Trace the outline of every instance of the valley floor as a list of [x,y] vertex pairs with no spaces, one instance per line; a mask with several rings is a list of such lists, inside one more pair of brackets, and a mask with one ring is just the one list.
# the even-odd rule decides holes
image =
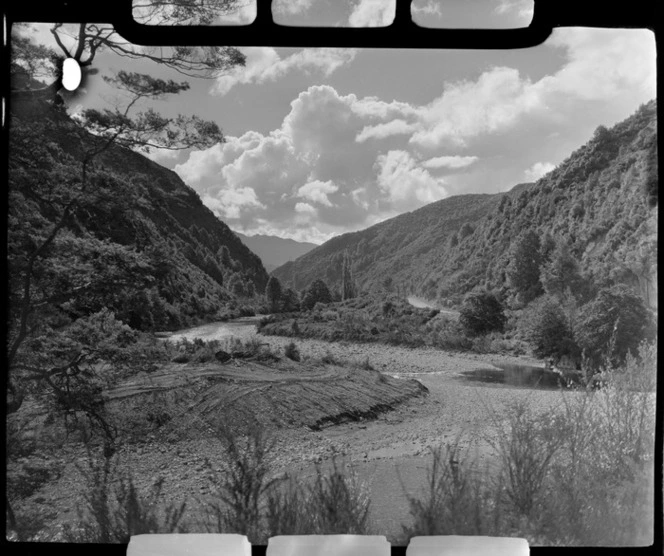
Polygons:
[[[331,343],[315,340],[297,340],[303,359],[321,357],[327,354],[342,360],[361,362],[367,360],[377,370],[394,377],[417,379],[430,390],[427,396],[410,399],[376,418],[330,426],[315,432],[305,427],[281,429],[277,434],[274,467],[279,473],[294,472],[303,478],[314,474],[314,463],[330,461],[335,453],[344,455],[344,465],[352,466],[371,491],[372,513],[375,533],[387,535],[392,542],[397,541],[403,525],[409,520],[406,492],[415,494],[423,487],[430,462],[429,447],[457,442],[463,453],[466,449],[483,463],[491,461],[491,451],[483,437],[504,405],[526,397],[539,409],[561,402],[560,392],[472,382],[463,378],[461,372],[492,368],[491,362],[537,364],[535,360],[495,355],[453,354],[430,348],[409,348],[379,344]],[[209,459],[213,470],[222,455],[221,444],[206,438],[164,442],[149,436],[147,441],[123,450],[140,489],[148,489],[160,479],[164,479],[162,495],[165,501],[188,501],[189,523],[195,523],[195,517],[210,492],[209,469],[205,462]],[[55,525],[74,521],[80,499],[76,494],[81,487],[81,477],[75,466],[85,463],[85,450],[81,447],[68,449],[60,456],[68,463],[58,482],[48,484],[30,498],[57,513],[51,523]],[[267,340],[273,348],[283,348],[291,339],[271,336]],[[240,331],[247,338],[255,333],[250,327]]]

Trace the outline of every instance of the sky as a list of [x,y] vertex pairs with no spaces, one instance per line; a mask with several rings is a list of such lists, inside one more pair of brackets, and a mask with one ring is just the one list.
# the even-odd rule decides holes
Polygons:
[[[649,30],[558,28],[542,46],[516,50],[306,49],[257,47],[240,49],[247,55],[247,65],[211,80],[187,78],[191,90],[152,106],[166,115],[193,114],[218,122],[227,140],[206,150],[152,152],[149,157],[177,173],[230,228],[248,235],[265,234],[321,243],[339,234],[360,229],[454,194],[503,192],[522,182],[536,181],[590,139],[598,125],[612,126],[656,96],[655,37]],[[417,24],[440,26],[507,27],[526,27],[532,18],[532,3],[519,0],[415,0],[412,13]],[[272,10],[278,23],[365,26],[389,24],[395,10],[388,0],[277,0]],[[117,103],[117,95],[99,76],[123,69],[182,80],[186,78],[147,61],[132,60],[101,52],[95,61],[99,70],[71,110]],[[47,26],[33,26],[29,32],[36,42],[50,43],[51,37]],[[249,22],[254,18],[251,6],[233,15],[235,23]]]

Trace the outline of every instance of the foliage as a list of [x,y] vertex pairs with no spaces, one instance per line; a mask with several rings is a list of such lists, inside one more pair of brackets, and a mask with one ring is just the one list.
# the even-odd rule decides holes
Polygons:
[[[235,47],[199,47],[139,48],[123,39],[110,24],[89,23],[71,24],[55,23],[49,29],[57,44],[58,53],[30,42],[27,48],[24,34],[14,32],[18,46],[15,51],[16,66],[30,71],[41,70],[41,77],[52,81],[45,90],[55,95],[61,87],[60,74],[62,60],[69,58],[76,60],[85,73],[89,73],[99,52],[109,51],[121,57],[148,60],[188,76],[210,78],[219,76],[245,63],[245,56]],[[214,17],[237,10],[242,4],[237,0],[205,0],[201,2],[192,2],[188,0],[176,0],[167,4],[159,1],[149,0],[133,5],[135,17],[142,23],[174,25],[210,23]],[[27,90],[38,89],[37,85],[29,82]],[[67,47],[65,41],[72,46]]]
[[459,322],[468,335],[475,336],[496,330],[497,331],[502,331],[505,325],[506,319],[502,306],[494,294],[486,291],[478,291],[470,293],[465,297],[460,311]]
[[356,475],[345,465],[339,466],[337,459],[333,458],[331,472],[325,473],[320,465],[316,465],[316,476],[313,484],[309,492],[310,504],[316,504],[313,514],[313,532],[317,534],[351,534],[360,535],[369,533],[370,527],[369,520],[370,500],[366,487],[360,483]]
[[85,507],[80,509],[78,523],[74,526],[69,525],[66,530],[66,537],[69,542],[104,543],[128,543],[132,535],[145,534],[186,532],[181,523],[186,507],[184,503],[176,506],[171,504],[160,513],[158,503],[163,485],[163,478],[153,485],[152,491],[147,497],[140,492],[127,468],[122,468],[117,458],[107,458],[89,451],[86,462],[87,468],[80,468],[86,483],[86,489],[84,493]]
[[403,526],[405,538],[409,539],[415,536],[446,535],[477,535],[486,534],[491,531],[490,516],[492,508],[488,498],[488,487],[472,471],[468,461],[460,461],[461,457],[458,445],[430,448],[431,461],[427,468],[427,480],[423,497],[407,494],[413,523],[409,526]]
[[507,410],[508,419],[507,424],[497,423],[497,437],[492,443],[500,457],[507,487],[506,493],[517,511],[523,515],[529,515],[539,501],[546,477],[555,454],[560,450],[563,438],[555,437],[551,428],[552,416],[546,413],[534,414],[526,402],[517,401]]
[[228,532],[247,535],[251,543],[257,542],[261,531],[261,503],[263,498],[276,482],[270,477],[269,457],[274,448],[274,440],[257,424],[251,424],[246,436],[240,437],[227,428],[221,427],[218,432],[220,440],[224,448],[225,458],[215,464],[221,466],[221,471],[215,475],[215,490],[214,499],[207,503],[208,532]]
[[535,232],[531,231],[527,231],[518,238],[511,248],[509,254],[509,263],[506,268],[506,275],[510,285],[520,296],[524,303],[528,303],[542,292],[542,286],[540,282],[540,267],[541,263],[540,246],[539,238]]
[[282,289],[280,281],[275,277],[271,276],[267,283],[266,288],[266,300],[271,312],[278,312],[281,307],[282,293]]
[[540,358],[552,357],[557,361],[565,355],[576,360],[580,355],[580,350],[574,339],[573,323],[570,322],[559,300],[550,296],[542,296],[527,307],[521,317],[519,326],[532,347],[535,355]]
[[582,315],[576,331],[577,340],[590,366],[595,369],[607,361],[615,365],[623,362],[628,353],[634,353],[638,346],[644,339],[652,318],[642,299],[626,286],[618,285],[600,290],[596,298],[582,307]]
[[315,280],[307,289],[302,297],[301,306],[303,310],[312,310],[317,303],[329,303],[332,301],[329,289],[326,283],[321,280]]
[[300,302],[298,294],[292,288],[287,288],[283,293],[282,297],[283,309],[284,312],[289,312],[298,311],[300,308]]
[[553,250],[550,255],[548,262],[542,265],[541,270],[540,279],[546,293],[561,298],[569,291],[573,296],[579,296],[583,293],[584,285],[584,281],[581,275],[578,261],[571,253],[567,244],[560,242]]
[[290,359],[294,361],[300,361],[301,359],[299,350],[294,342],[290,342],[284,349],[285,356]]

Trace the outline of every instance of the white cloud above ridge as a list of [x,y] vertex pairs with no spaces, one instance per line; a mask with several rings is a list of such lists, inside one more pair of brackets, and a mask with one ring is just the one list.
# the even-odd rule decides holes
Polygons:
[[555,169],[556,166],[554,164],[546,162],[537,162],[523,173],[529,182],[534,182],[538,180],[545,175]]
[[387,193],[390,200],[398,203],[408,210],[439,200],[447,196],[447,192],[443,185],[442,180],[433,178],[426,169],[422,168],[408,152],[403,150],[392,150],[378,156],[375,165],[378,171],[377,183],[380,188]]
[[[427,104],[418,106],[403,102],[339,94],[331,85],[312,85],[291,102],[291,110],[278,128],[267,134],[249,132],[239,137],[228,137],[228,143],[193,155],[175,170],[197,189],[233,205],[224,212],[235,216],[228,224],[252,233],[271,233],[293,238],[320,241],[338,233],[360,229],[386,218],[461,191],[470,184],[488,183],[487,189],[516,183],[524,176],[531,181],[550,169],[552,155],[536,152],[538,146],[529,144],[534,137],[544,138],[565,132],[565,128],[606,113],[600,106],[610,105],[614,111],[627,110],[621,119],[654,95],[654,41],[643,40],[638,31],[613,31],[613,37],[600,30],[564,29],[555,31],[551,46],[566,49],[567,61],[557,72],[534,81],[513,68],[491,67],[474,79],[445,84],[444,92]],[[516,169],[502,185],[498,159],[519,148],[525,150],[512,163]],[[329,192],[307,184],[330,184],[338,189]],[[219,193],[225,189],[241,191],[235,195]],[[594,115],[588,115],[589,102],[593,102]],[[256,203],[244,188],[252,188]],[[437,178],[444,169],[445,181]],[[521,131],[527,123],[531,131]],[[224,214],[217,204],[217,214]]]
[[246,65],[242,67],[236,67],[227,74],[217,77],[211,91],[212,94],[223,95],[227,93],[235,86],[239,84],[259,84],[277,80],[292,71],[302,71],[308,73],[318,73],[326,77],[344,65],[350,63],[358,52],[354,49],[334,48],[311,48],[303,49],[284,58],[272,47],[248,47],[241,49],[246,56]]

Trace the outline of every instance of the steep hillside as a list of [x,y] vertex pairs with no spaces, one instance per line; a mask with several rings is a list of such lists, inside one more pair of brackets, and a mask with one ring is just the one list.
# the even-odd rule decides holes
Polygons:
[[[27,253],[44,238],[60,218],[67,201],[78,195],[75,208],[44,259],[44,280],[35,282],[35,295],[46,296],[46,291],[57,287],[78,292],[75,301],[67,300],[65,310],[73,317],[107,307],[132,326],[143,329],[180,327],[223,316],[242,298],[245,303],[254,293],[263,291],[269,277],[258,256],[250,251],[231,230],[203,205],[199,196],[173,172],[132,151],[114,145],[95,158],[88,171],[88,185],[81,188],[81,153],[98,139],[83,132],[62,110],[40,101],[13,99],[11,115],[9,174],[10,190],[9,215],[9,257],[11,272],[10,286],[16,303],[22,303],[19,293]],[[93,290],[92,281],[106,282],[103,292]],[[63,283],[55,284],[53,274]],[[85,272],[95,279],[83,278]]]
[[300,242],[290,239],[267,235],[261,235],[247,236],[239,232],[235,232],[236,234],[249,249],[260,257],[267,271],[269,272],[277,268],[288,261],[292,261],[305,254],[317,247],[317,244],[305,242]]
[[360,288],[368,289],[376,286],[389,275],[397,285],[408,283],[413,279],[411,271],[414,262],[437,249],[441,243],[447,244],[452,236],[467,222],[474,222],[486,215],[498,201],[498,195],[461,195],[442,200],[412,212],[404,214],[361,231],[342,235],[332,239],[291,263],[287,263],[272,273],[285,284],[300,290],[316,279],[321,278],[333,287],[340,284],[344,252],[348,250],[352,258],[354,276]]
[[339,284],[344,251],[348,250],[357,284],[364,289],[381,289],[386,277],[392,278],[392,285],[431,299],[458,301],[462,295],[480,284],[496,289],[505,286],[505,271],[511,244],[522,233],[532,229],[542,238],[548,236],[557,242],[567,242],[586,275],[598,285],[622,282],[631,285],[645,297],[651,306],[656,304],[657,260],[657,153],[656,102],[651,100],[632,116],[609,130],[601,126],[590,141],[535,184],[521,184],[508,193],[492,195],[463,195],[442,200],[362,231],[334,238],[293,263],[288,263],[273,272],[284,284],[302,288],[318,277],[335,286]]

